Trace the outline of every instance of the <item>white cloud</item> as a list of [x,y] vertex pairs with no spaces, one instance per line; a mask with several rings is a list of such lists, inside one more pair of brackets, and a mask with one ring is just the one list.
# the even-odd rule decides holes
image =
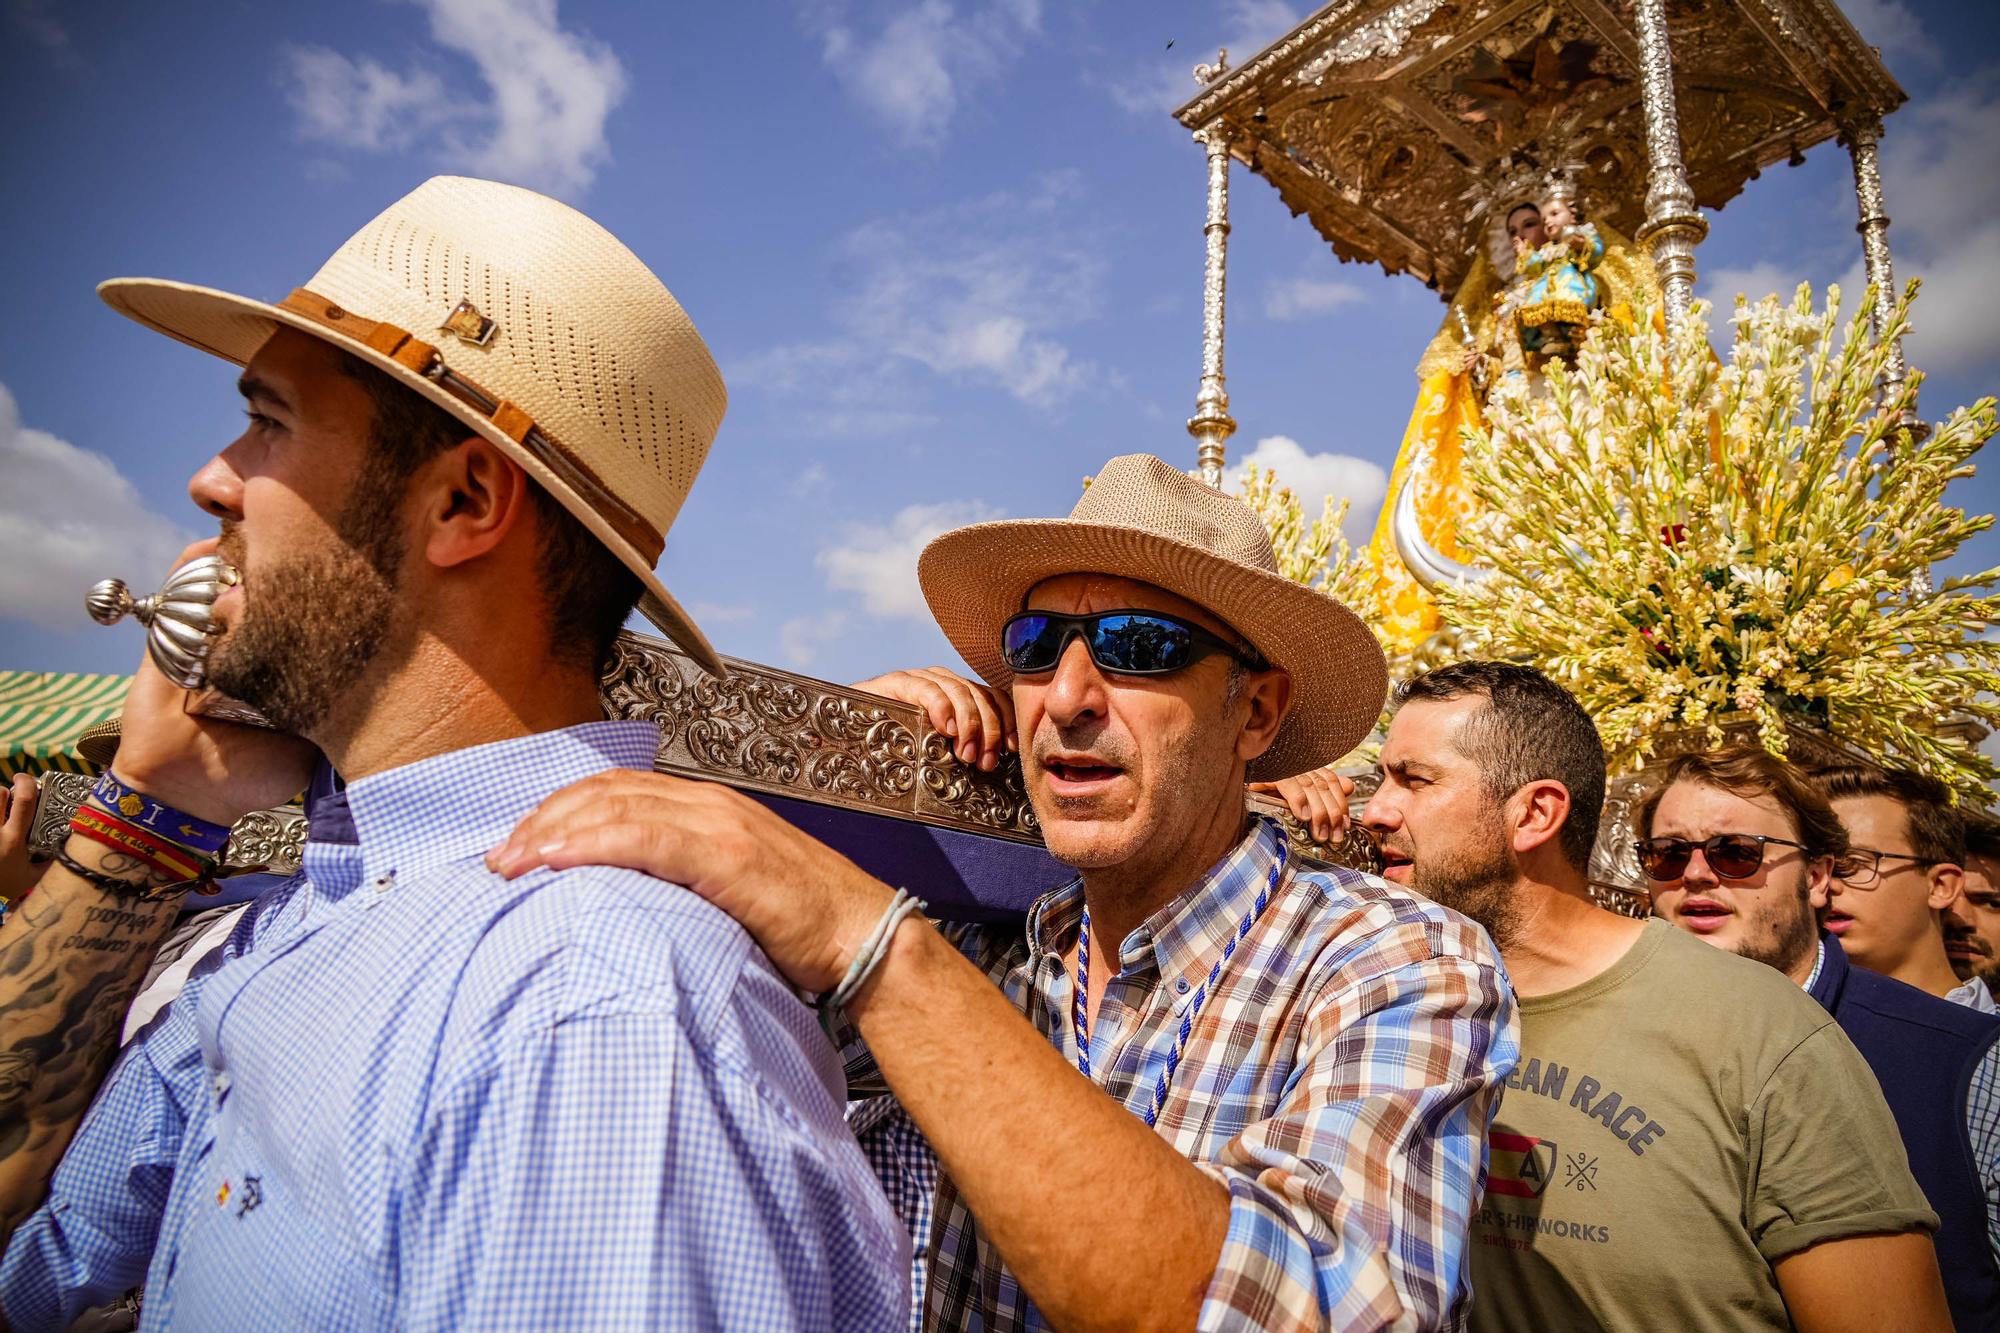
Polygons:
[[195,533],[149,510],[132,484],[105,455],[77,447],[45,431],[24,426],[13,393],[0,384],[0,485],[0,589],[0,616],[25,620],[53,629],[72,629],[84,623],[83,598],[92,584],[106,577],[122,577],[138,591],[151,591]]
[[286,53],[288,94],[305,138],[369,152],[396,151],[428,144],[450,165],[570,197],[587,189],[608,154],[604,124],[626,90],[626,71],[606,44],[558,26],[556,0],[415,0],[428,12],[432,37],[444,50],[470,60],[484,84],[483,97],[449,85],[450,77],[423,63],[399,71],[366,56],[351,57],[324,47],[293,48]]
[[1939,50],[1916,15],[1903,0],[1842,0],[1841,7],[1848,19],[1865,40],[1877,47],[1885,58],[1901,56],[1930,61],[1939,58]]
[[1788,300],[1801,281],[1812,279],[1813,275],[1790,263],[1760,261],[1749,265],[1697,270],[1699,296],[1711,303],[1714,312],[1710,323],[1718,328],[1734,307],[1735,298],[1741,294],[1754,302],[1773,293]]
[[1292,320],[1325,314],[1344,305],[1366,301],[1367,295],[1362,287],[1344,281],[1310,276],[1301,276],[1273,283],[1266,292],[1265,310],[1269,317],[1279,320]]
[[772,347],[729,368],[732,383],[774,397],[795,398],[807,405],[814,434],[857,434],[908,429],[932,420],[910,371],[922,368],[946,380],[997,388],[1033,408],[1053,408],[1103,375],[1096,367],[1076,357],[1061,334],[1066,327],[1096,315],[1104,261],[1078,239],[1092,230],[1075,208],[1076,178],[1063,173],[1024,191],[1006,191],[951,206],[870,223],[850,232],[836,248],[836,263],[850,275],[834,308],[838,332],[830,337]]
[[2000,76],[1991,65],[1918,98],[1889,119],[1880,152],[1888,211],[1894,220],[1889,233],[1899,284],[1916,275],[1926,280],[1912,317],[1914,329],[1907,344],[1912,362],[1929,370],[1961,369],[2000,360],[2000,319],[1994,318],[1991,286],[2000,269]]
[[849,95],[904,144],[934,148],[943,142],[955,114],[971,92],[995,79],[1039,29],[1040,0],[1002,0],[956,6],[944,0],[921,0],[889,17],[873,35],[861,32],[847,18],[845,5],[817,5],[807,16],[821,38],[823,59]]
[[848,613],[842,610],[834,609],[814,615],[795,617],[784,622],[779,629],[779,646],[786,663],[793,668],[810,668],[821,648],[841,634],[847,625]]
[[1261,438],[1251,452],[1238,460],[1225,477],[1225,489],[1235,491],[1241,487],[1244,470],[1250,463],[1272,471],[1298,497],[1308,523],[1320,515],[1325,498],[1350,501],[1350,509],[1341,530],[1349,542],[1358,545],[1368,541],[1387,488],[1387,474],[1380,465],[1354,456],[1334,453],[1308,453],[1296,440],[1283,434]]
[[830,589],[858,594],[865,612],[876,617],[928,619],[929,612],[917,579],[917,559],[925,545],[947,529],[1003,517],[1004,513],[979,501],[948,501],[904,507],[885,525],[849,525],[840,543],[822,549],[816,558]]
[[1200,90],[1191,73],[1195,65],[1213,63],[1218,45],[1228,51],[1232,67],[1241,64],[1299,23],[1301,12],[1284,0],[1228,0],[1216,29],[1203,33],[1165,31],[1165,36],[1174,39],[1173,45],[1138,62],[1135,71],[1108,83],[1107,90],[1115,104],[1133,114],[1153,119],[1183,104]]

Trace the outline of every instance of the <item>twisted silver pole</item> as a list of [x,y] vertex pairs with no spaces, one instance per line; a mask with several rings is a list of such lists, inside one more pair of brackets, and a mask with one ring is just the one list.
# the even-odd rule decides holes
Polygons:
[[1649,248],[1661,283],[1666,323],[1670,332],[1678,331],[1692,307],[1696,269],[1693,251],[1708,232],[1708,223],[1699,211],[1687,175],[1683,156],[1664,0],[1634,0],[1635,26],[1641,57],[1642,93],[1649,164],[1646,220],[1636,235]]
[[[1856,228],[1861,237],[1866,277],[1878,295],[1872,318],[1873,333],[1879,343],[1887,332],[1897,294],[1888,234],[1891,219],[1887,215],[1877,151],[1884,124],[1880,115],[1872,112],[1859,115],[1842,126],[1842,139],[1851,154],[1859,219]],[[1887,362],[1880,387],[1880,401],[1886,404],[1897,399],[1907,378],[1907,366],[1899,337],[1888,350]],[[1916,419],[1914,401],[1907,416]]]
[[1230,229],[1228,213],[1229,132],[1219,117],[1196,133],[1195,138],[1206,146],[1208,170],[1207,217],[1205,227],[1206,251],[1204,276],[1202,373],[1193,416],[1187,421],[1187,428],[1196,443],[1200,480],[1219,488],[1222,483],[1226,443],[1237,427],[1229,413],[1224,370],[1224,338],[1227,240]]

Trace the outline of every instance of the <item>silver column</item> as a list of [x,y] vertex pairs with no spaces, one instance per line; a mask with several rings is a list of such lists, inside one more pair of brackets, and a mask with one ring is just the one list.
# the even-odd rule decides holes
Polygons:
[[1709,229],[1697,207],[1684,165],[1664,0],[1634,0],[1635,24],[1641,56],[1642,91],[1650,171],[1646,220],[1638,232],[1638,239],[1649,247],[1662,287],[1666,322],[1670,331],[1680,328],[1692,305],[1696,272],[1694,251]]
[[[1880,340],[1888,328],[1897,292],[1888,236],[1890,219],[1886,212],[1878,159],[1878,147],[1883,128],[1881,115],[1867,112],[1842,125],[1842,140],[1851,153],[1859,218],[1857,229],[1861,237],[1867,281],[1877,290],[1877,301],[1872,320],[1876,338]],[[1907,377],[1907,367],[1899,338],[1888,350],[1888,358],[1880,390],[1883,403],[1893,402],[1899,395]],[[1914,401],[1907,416],[1916,420]]]
[[1226,443],[1237,427],[1229,413],[1224,371],[1224,342],[1227,239],[1230,229],[1228,215],[1229,131],[1219,117],[1193,136],[1206,147],[1208,171],[1205,272],[1204,276],[1202,373],[1193,416],[1187,421],[1187,429],[1197,443],[1200,480],[1219,488],[1222,482]]

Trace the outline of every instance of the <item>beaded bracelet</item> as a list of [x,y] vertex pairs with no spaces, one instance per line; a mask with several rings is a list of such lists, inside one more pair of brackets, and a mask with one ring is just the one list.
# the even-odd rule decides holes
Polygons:
[[924,909],[926,904],[900,887],[888,907],[852,959],[840,983],[819,1000],[821,1011],[842,1009],[859,990],[887,954],[889,941],[904,919]]

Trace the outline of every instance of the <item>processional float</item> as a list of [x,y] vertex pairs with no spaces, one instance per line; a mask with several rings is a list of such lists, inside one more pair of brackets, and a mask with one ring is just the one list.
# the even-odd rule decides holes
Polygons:
[[[1192,419],[1198,476],[1220,486],[1233,421],[1223,375],[1229,170],[1232,159],[1268,180],[1295,214],[1304,213],[1343,261],[1373,262],[1451,295],[1466,281],[1481,220],[1468,219],[1463,200],[1515,165],[1577,165],[1605,226],[1635,235],[1650,255],[1670,323],[1689,311],[1705,208],[1720,208],[1764,168],[1837,136],[1852,153],[1867,276],[1882,291],[1894,286],[1876,152],[1883,120],[1906,96],[1829,0],[1337,0],[1245,62],[1197,67],[1201,91],[1175,114],[1207,151],[1207,200],[1202,371]],[[724,782],[749,792],[876,872],[922,888],[937,911],[973,917],[1017,911],[1068,874],[1045,853],[1013,756],[991,773],[962,764],[916,708],[757,664],[727,658],[728,675],[712,678],[669,642],[626,632],[602,685],[608,715],[656,721],[662,728],[660,770]],[[1426,458],[1404,459],[1386,508],[1394,557],[1426,590],[1479,572],[1454,558],[1450,533],[1424,521],[1415,500]],[[138,610],[166,667],[202,642],[206,614],[164,595],[136,602],[120,589],[100,588],[92,608],[103,619]],[[235,828],[227,865],[295,869],[307,827],[296,807],[252,814]],[[1643,888],[1623,858],[1635,785],[1614,783],[1592,876],[1607,905],[1642,912]],[[44,848],[57,843],[89,780],[49,773],[32,840]],[[1277,802],[1251,797],[1251,804],[1282,819],[1301,853],[1372,868],[1373,846],[1356,833],[1339,846],[1320,846]],[[1804,755],[1848,755],[1816,732],[1796,738]]]
[[[1451,303],[1434,349],[1446,370],[1483,343],[1472,324],[1492,318],[1493,305],[1464,302],[1504,211],[1509,176],[1560,174],[1588,200],[1588,219],[1637,242],[1640,269],[1670,330],[1686,319],[1694,299],[1696,248],[1709,230],[1703,210],[1718,210],[1770,165],[1803,162],[1805,150],[1835,138],[1851,153],[1866,277],[1881,293],[1895,290],[1877,151],[1885,119],[1907,96],[1832,0],[1334,0],[1248,60],[1232,67],[1227,52],[1193,72],[1200,92],[1173,113],[1207,154],[1207,207],[1201,380],[1189,426],[1201,476],[1220,485],[1233,421],[1225,385],[1224,342],[1230,163],[1239,163],[1271,184],[1294,215],[1305,215],[1339,258],[1418,278]],[[1430,598],[1441,586],[1482,573],[1459,559],[1452,516],[1465,491],[1457,472],[1459,426],[1477,408],[1476,393],[1462,384],[1414,414],[1369,555],[1384,582],[1405,584],[1415,615],[1378,617],[1378,632],[1417,663],[1450,658],[1456,645]],[[1592,867],[1593,891],[1606,906],[1643,915],[1647,892],[1627,849],[1644,774],[1613,782]],[[1793,752],[1810,763],[1860,758],[1824,732],[1795,728]],[[1895,401],[1907,376],[1900,350],[1894,348],[1880,401]],[[1707,743],[1693,732],[1658,745],[1656,762]],[[1878,338],[1891,317],[1885,300],[1873,314]],[[1356,815],[1373,783],[1357,772]],[[1904,428],[1924,430],[1911,412]]]

